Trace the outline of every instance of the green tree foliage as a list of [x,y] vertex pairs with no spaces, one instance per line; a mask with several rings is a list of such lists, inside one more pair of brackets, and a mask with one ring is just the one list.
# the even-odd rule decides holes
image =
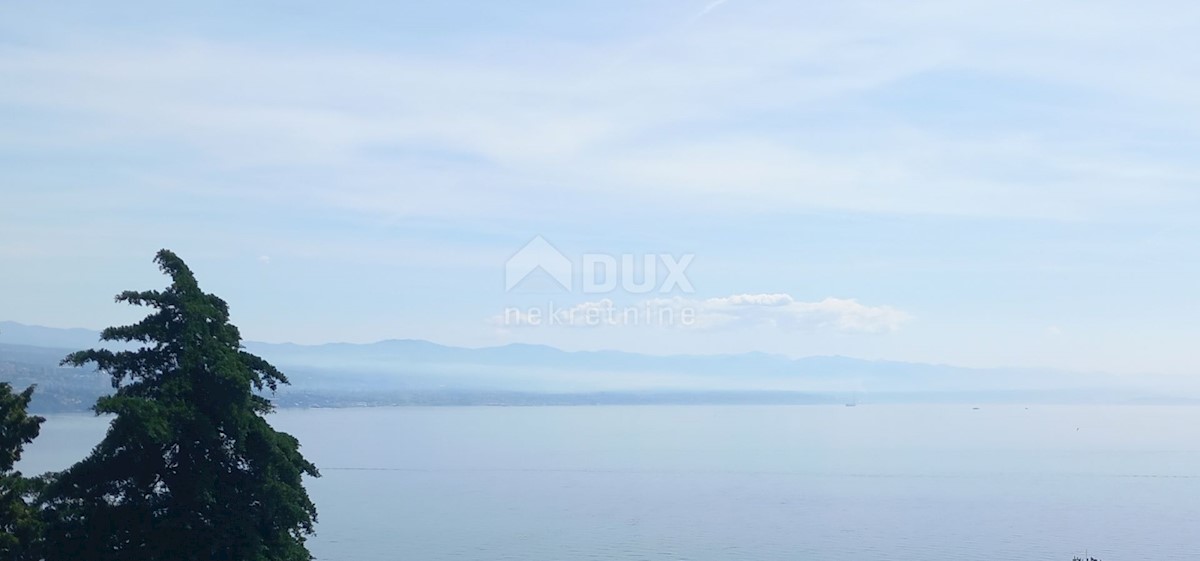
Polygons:
[[34,559],[34,551],[39,541],[41,526],[37,511],[26,502],[36,491],[37,481],[24,478],[20,472],[13,470],[20,459],[24,446],[38,436],[43,418],[26,414],[35,388],[31,387],[20,393],[14,393],[10,383],[0,383],[0,561]]
[[285,376],[266,361],[243,350],[238,329],[229,322],[228,305],[218,297],[202,292],[187,265],[171,251],[161,250],[154,261],[173,282],[163,291],[123,292],[115,300],[156,310],[136,324],[104,329],[101,340],[140,344],[136,350],[114,351],[98,348],[70,354],[63,363],[78,366],[91,363],[111,377],[115,393],[96,401],[95,413],[115,415],[106,435],[89,457],[55,477],[44,494],[48,561],[295,561],[311,559],[304,540],[313,533],[317,513],[302,484],[303,475],[318,477],[317,469],[300,454],[297,439],[273,429],[264,418],[274,407],[261,393],[287,383]]

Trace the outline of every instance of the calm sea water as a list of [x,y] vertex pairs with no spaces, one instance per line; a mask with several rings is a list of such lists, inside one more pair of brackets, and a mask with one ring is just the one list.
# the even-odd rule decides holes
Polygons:
[[[300,437],[306,455],[322,469],[323,477],[307,483],[320,511],[319,534],[309,544],[317,559],[345,561],[400,560],[658,560],[667,561],[822,560],[1066,560],[1085,550],[1106,561],[1196,559],[1200,554],[1200,407],[1011,406],[862,406],[857,407],[789,406],[476,407],[390,408],[284,411],[272,416],[273,424]],[[63,467],[78,459],[103,436],[104,422],[85,416],[53,416],[46,424],[43,437],[28,452],[22,467],[27,473]]]

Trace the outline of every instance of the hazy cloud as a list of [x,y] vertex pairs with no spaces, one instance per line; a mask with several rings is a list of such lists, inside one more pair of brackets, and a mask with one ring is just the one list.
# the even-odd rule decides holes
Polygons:
[[[612,41],[564,42],[484,56],[475,52],[391,53],[362,48],[315,50],[247,39],[174,41],[150,38],[120,47],[68,42],[0,47],[0,103],[35,111],[80,116],[55,128],[14,126],[0,132],[0,145],[66,151],[146,144],[188,154],[189,166],[240,173],[267,168],[291,169],[283,175],[248,174],[234,191],[243,197],[266,191],[276,198],[297,184],[317,203],[355,211],[413,217],[530,211],[499,204],[481,182],[533,199],[569,192],[568,206],[614,197],[736,214],[807,208],[882,212],[1081,218],[1195,202],[1200,172],[1187,157],[1129,147],[1146,130],[1188,135],[1200,124],[1200,68],[1185,54],[1192,35],[1177,24],[1188,17],[1109,4],[1042,7],[1036,22],[1004,2],[973,2],[970,10],[944,2],[908,7],[851,2],[814,10],[775,1],[740,4],[736,16],[667,33],[617,67],[603,63],[626,46]],[[1120,55],[1103,55],[1114,36],[1128,38]],[[978,105],[960,108],[942,103],[949,95]],[[1104,64],[1078,64],[1081,57],[1104,56]],[[1180,48],[1165,51],[1148,35]]]

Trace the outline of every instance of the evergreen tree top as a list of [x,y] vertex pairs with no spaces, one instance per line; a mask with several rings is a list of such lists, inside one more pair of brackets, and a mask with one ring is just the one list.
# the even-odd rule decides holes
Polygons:
[[189,267],[174,253],[161,249],[154,260],[172,282],[163,290],[121,292],[115,301],[151,308],[152,312],[138,323],[104,329],[101,340],[138,344],[131,350],[90,349],[70,354],[62,362],[77,366],[91,363],[111,378],[115,393],[97,400],[94,411],[115,415],[105,438],[86,459],[57,475],[42,495],[49,523],[46,532],[47,560],[138,561],[304,561],[311,558],[303,542],[315,530],[316,510],[303,485],[303,476],[320,476],[315,466],[302,457],[296,438],[272,429],[263,416],[273,408],[263,392],[287,383],[286,377],[267,361],[243,350],[239,330],[229,322],[229,308],[224,300],[202,291]]

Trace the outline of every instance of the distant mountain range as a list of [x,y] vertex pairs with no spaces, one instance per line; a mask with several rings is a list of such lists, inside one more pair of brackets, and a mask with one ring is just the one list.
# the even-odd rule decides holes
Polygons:
[[[1027,369],[975,369],[941,365],[865,360],[836,356],[796,358],[761,353],[659,356],[613,351],[568,352],[548,346],[519,344],[482,348],[451,347],[420,340],[390,340],[369,344],[336,343],[308,345],[245,342],[247,349],[266,358],[287,373],[293,383],[275,397],[281,406],[426,405],[492,404],[507,405],[622,403],[763,403],[1026,402],[1154,402],[1195,397],[1114,376]],[[35,406],[42,410],[83,410],[112,386],[104,376],[88,370],[58,367],[57,362],[70,351],[99,346],[99,333],[91,330],[50,328],[0,321],[0,379],[17,385],[39,384]]]

